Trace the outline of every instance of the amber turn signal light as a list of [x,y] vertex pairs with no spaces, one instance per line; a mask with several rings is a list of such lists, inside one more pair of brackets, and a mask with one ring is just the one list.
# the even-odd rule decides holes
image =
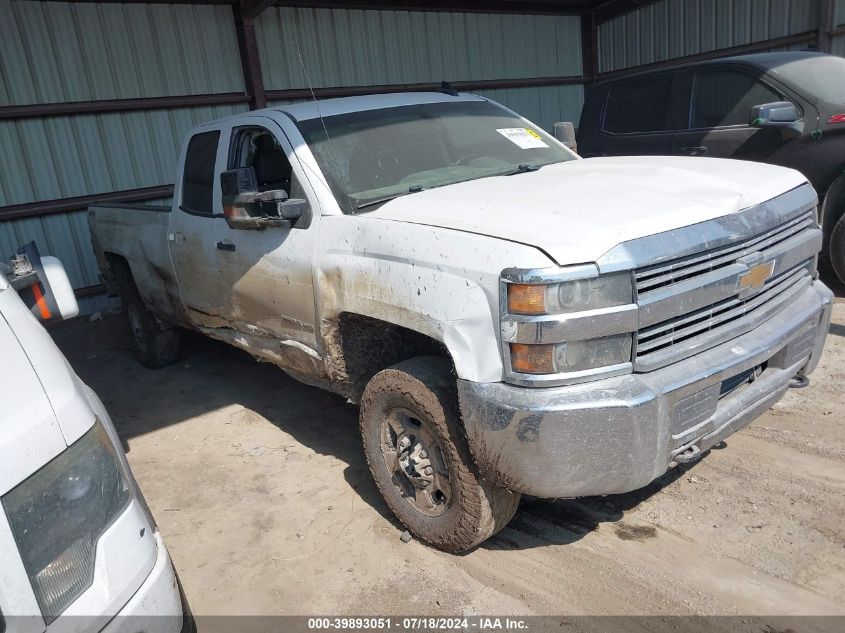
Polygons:
[[508,312],[512,314],[531,315],[541,315],[546,313],[545,298],[546,286],[542,285],[528,284],[508,284],[507,289],[507,300]]
[[555,373],[554,362],[554,353],[555,345],[551,344],[544,344],[540,345],[511,343],[510,346],[511,364],[513,371],[521,373],[536,374],[550,374]]

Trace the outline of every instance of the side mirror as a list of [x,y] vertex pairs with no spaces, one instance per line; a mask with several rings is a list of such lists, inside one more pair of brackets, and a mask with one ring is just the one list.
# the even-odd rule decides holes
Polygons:
[[749,125],[752,127],[781,127],[794,129],[800,133],[803,129],[803,125],[799,121],[800,117],[800,113],[798,109],[792,102],[776,102],[754,106],[750,109],[750,121]]
[[36,244],[32,242],[19,249],[17,254],[9,260],[9,271],[6,273],[11,285],[36,317],[43,322],[53,322],[73,318],[79,314],[79,307],[71,284],[60,260],[51,256],[40,256]]
[[263,230],[267,228],[290,228],[293,224],[304,212],[308,203],[302,199],[290,199],[287,192],[281,189],[262,192],[258,191],[253,167],[231,169],[220,174],[223,209],[227,223],[232,229],[247,230]]

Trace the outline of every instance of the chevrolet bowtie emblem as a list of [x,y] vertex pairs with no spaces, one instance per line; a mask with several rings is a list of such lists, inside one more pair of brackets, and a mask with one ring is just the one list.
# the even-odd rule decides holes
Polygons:
[[775,260],[762,263],[754,266],[746,273],[739,277],[739,281],[738,290],[756,289],[762,287],[765,281],[769,279],[773,274],[775,265]]

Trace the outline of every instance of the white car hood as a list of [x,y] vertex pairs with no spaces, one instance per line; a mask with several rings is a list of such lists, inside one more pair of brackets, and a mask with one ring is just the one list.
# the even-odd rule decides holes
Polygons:
[[8,309],[13,302],[21,303],[12,288],[3,289],[4,283],[0,280],[0,364],[0,496],[5,493],[67,447],[58,422],[39,378],[20,343],[8,319]]
[[30,313],[17,294],[4,280],[0,278],[0,496],[60,453],[92,426],[95,415],[91,408],[85,388],[40,322]]
[[395,199],[367,216],[465,231],[536,246],[561,265],[592,262],[620,243],[734,213],[769,200],[807,181],[798,171],[765,164],[733,160],[658,156],[598,158],[578,160],[547,166],[537,171],[510,176],[485,178],[429,190]]

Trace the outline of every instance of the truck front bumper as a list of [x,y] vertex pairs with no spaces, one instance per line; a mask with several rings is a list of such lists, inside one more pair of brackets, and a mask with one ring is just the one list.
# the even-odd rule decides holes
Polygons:
[[648,373],[632,374],[574,386],[538,389],[519,387],[503,383],[480,383],[458,380],[460,404],[470,446],[482,477],[508,489],[540,497],[572,497],[622,493],[638,489],[663,474],[673,462],[689,461],[755,419],[783,396],[798,371],[808,374],[817,366],[830,322],[832,293],[818,280],[803,292],[788,307],[747,334],[669,366]]
[[159,532],[154,532],[157,549],[157,557],[153,569],[130,600],[100,633],[134,633],[138,631],[145,631],[149,633],[183,633],[185,629],[183,600],[169,554]]

